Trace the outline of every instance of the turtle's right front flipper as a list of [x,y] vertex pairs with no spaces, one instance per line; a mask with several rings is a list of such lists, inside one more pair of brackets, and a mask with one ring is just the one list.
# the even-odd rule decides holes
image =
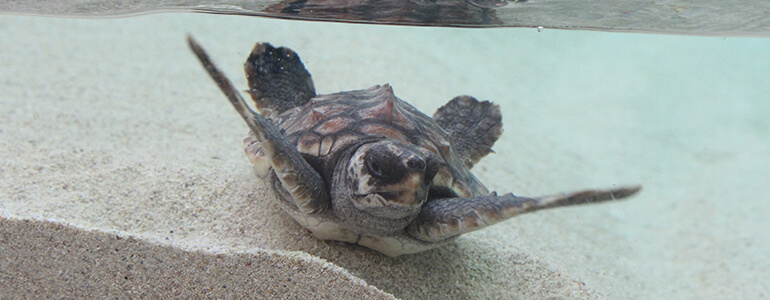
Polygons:
[[292,108],[304,105],[316,95],[311,75],[306,69],[298,56],[293,50],[283,47],[276,48],[268,43],[257,43],[244,65],[244,69],[250,88],[248,92],[256,104],[257,108],[263,116],[270,117],[281,113]]
[[246,122],[257,139],[261,144],[262,148],[269,159],[271,165],[286,191],[290,193],[298,209],[305,214],[310,214],[318,212],[329,206],[329,194],[321,177],[303,158],[294,145],[291,144],[269,120],[251,110],[247,105],[240,94],[226,77],[211,61],[207,54],[192,37],[188,35],[188,43],[191,49],[199,59],[204,67]]
[[494,194],[470,198],[458,198],[438,199],[425,204],[417,217],[407,229],[410,235],[420,240],[428,242],[438,242],[500,222],[521,214],[544,209],[573,205],[594,203],[625,198],[634,194],[640,190],[640,185],[606,190],[589,190],[534,198],[518,197],[512,194],[498,195]]

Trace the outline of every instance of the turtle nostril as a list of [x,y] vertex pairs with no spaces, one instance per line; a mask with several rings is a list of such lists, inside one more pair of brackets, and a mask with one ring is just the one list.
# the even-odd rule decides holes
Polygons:
[[424,160],[418,157],[414,156],[413,156],[408,159],[408,160],[406,164],[409,169],[418,170],[424,170],[426,166],[426,164]]

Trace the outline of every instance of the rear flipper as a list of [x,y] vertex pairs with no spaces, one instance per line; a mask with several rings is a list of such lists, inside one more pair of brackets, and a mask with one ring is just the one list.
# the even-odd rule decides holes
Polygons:
[[304,105],[312,98],[316,96],[312,79],[310,74],[306,69],[297,54],[290,49],[282,47],[276,48],[268,43],[257,43],[244,65],[244,69],[250,89],[247,91],[255,102],[257,108],[263,116],[270,117],[292,108]]
[[471,198],[453,198],[430,201],[423,206],[418,216],[407,229],[410,235],[418,239],[428,242],[438,242],[500,222],[518,215],[543,209],[565,206],[594,203],[625,198],[637,193],[642,186],[630,186],[607,190],[591,190],[533,198],[516,197],[511,193],[499,196],[494,193],[490,195]]

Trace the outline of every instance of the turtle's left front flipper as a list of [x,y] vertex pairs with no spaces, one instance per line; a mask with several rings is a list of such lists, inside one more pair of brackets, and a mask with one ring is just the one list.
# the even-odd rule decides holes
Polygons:
[[543,209],[582,204],[594,203],[625,198],[634,194],[640,190],[640,185],[606,190],[591,190],[533,198],[519,197],[509,194],[499,196],[494,193],[490,195],[470,198],[453,198],[430,201],[423,206],[418,216],[407,229],[410,235],[418,239],[428,242],[438,242],[500,222],[518,215]]
[[283,186],[291,195],[295,204],[302,213],[309,214],[318,212],[329,206],[329,194],[320,175],[305,161],[294,145],[290,143],[270,121],[261,115],[256,113],[249,108],[240,94],[233,86],[229,79],[213,64],[204,50],[192,37],[188,35],[188,43],[190,47],[210,75],[235,108],[246,122],[260,143],[269,160],[272,167]]
[[482,158],[492,151],[492,146],[502,134],[502,116],[499,106],[488,101],[479,101],[471,96],[463,95],[455,98],[437,110],[433,117],[437,124],[450,134],[454,150],[462,157],[467,168],[471,168]]

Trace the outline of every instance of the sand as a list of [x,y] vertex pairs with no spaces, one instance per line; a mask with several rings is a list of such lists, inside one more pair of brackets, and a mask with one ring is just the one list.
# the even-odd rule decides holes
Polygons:
[[[767,296],[770,243],[768,208],[761,196],[768,192],[770,146],[768,106],[767,43],[757,39],[730,39],[526,30],[468,30],[331,24],[186,14],[161,14],[118,19],[60,19],[0,15],[0,298],[51,297],[62,294],[95,298],[170,295],[179,297],[364,298],[586,299],[605,298],[754,298]],[[398,95],[429,113],[455,95],[469,94],[502,104],[506,131],[492,154],[473,170],[492,189],[529,196],[583,188],[641,183],[645,191],[629,201],[544,212],[525,216],[464,236],[445,248],[392,259],[358,246],[316,240],[282,213],[253,174],[240,146],[247,129],[188,51],[183,36],[192,32],[239,87],[246,87],[240,66],[255,41],[292,46],[308,65],[320,94],[390,82]]]

